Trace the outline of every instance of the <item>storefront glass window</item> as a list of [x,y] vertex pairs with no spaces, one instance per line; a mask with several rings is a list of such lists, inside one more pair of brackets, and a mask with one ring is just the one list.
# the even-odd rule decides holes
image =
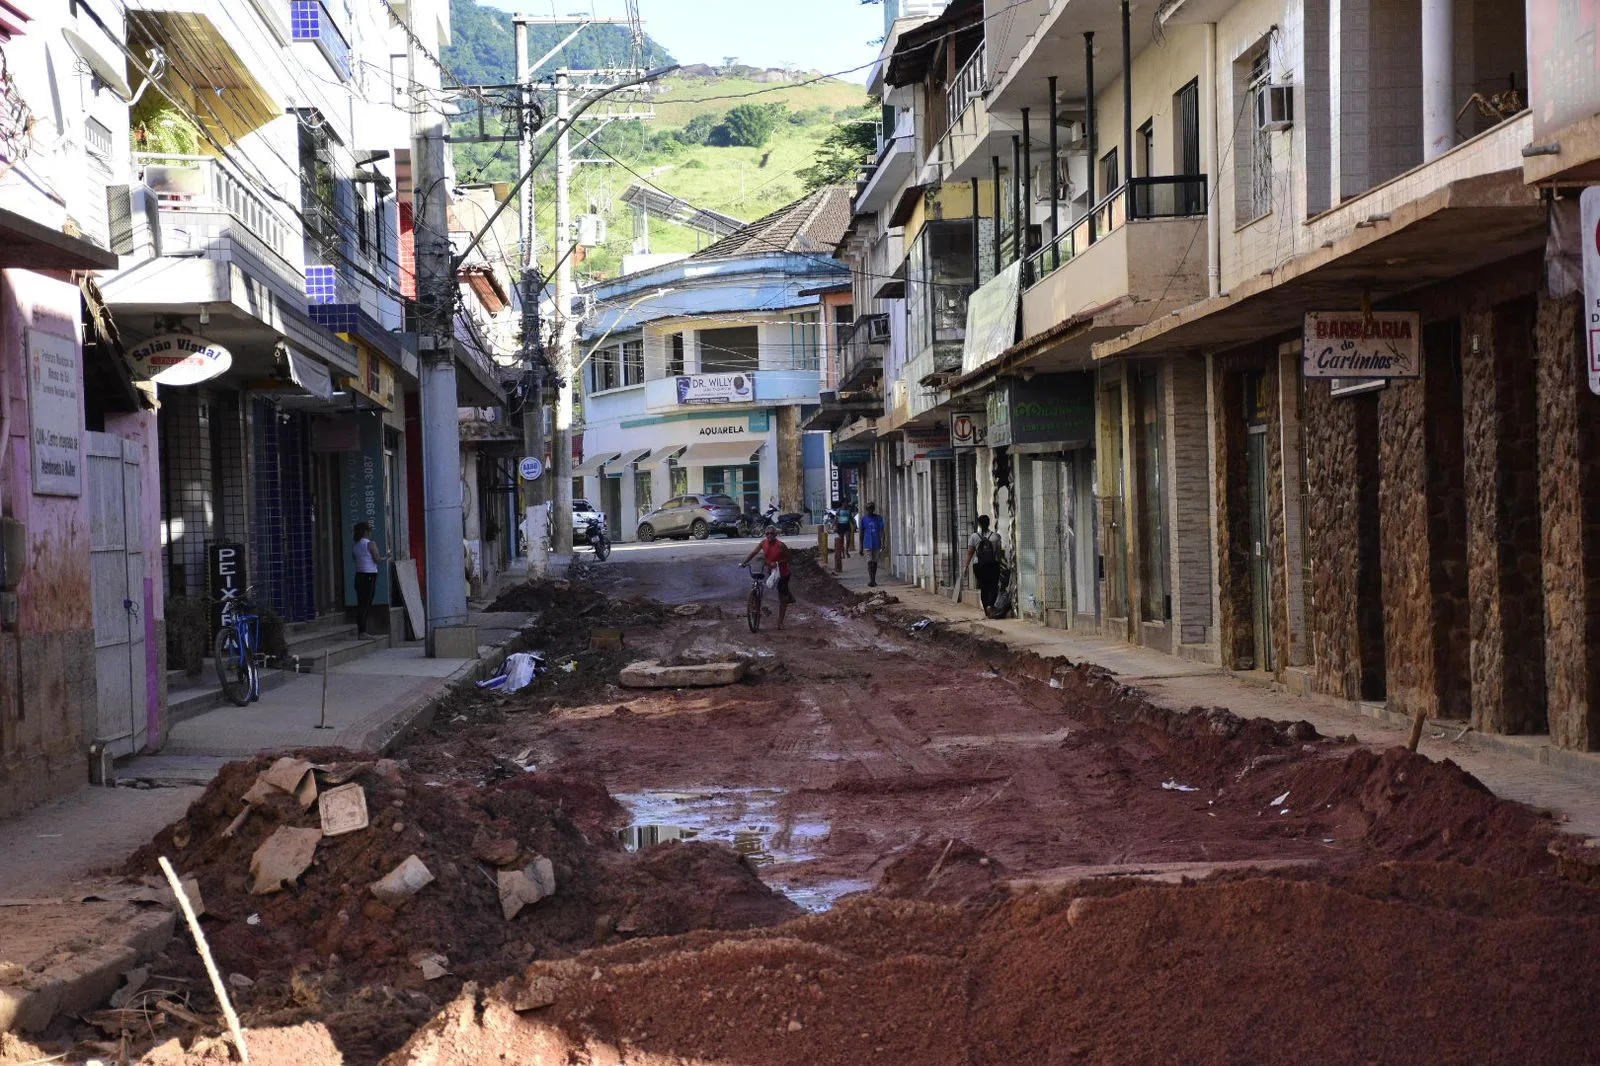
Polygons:
[[688,493],[688,470],[674,465],[669,468],[670,492],[671,496],[680,496]]

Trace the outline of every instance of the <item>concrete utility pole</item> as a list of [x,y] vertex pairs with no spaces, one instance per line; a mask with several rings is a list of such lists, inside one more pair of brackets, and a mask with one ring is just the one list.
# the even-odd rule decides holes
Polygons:
[[573,309],[572,235],[570,200],[571,152],[570,143],[571,111],[569,74],[562,69],[556,76],[558,134],[555,189],[556,203],[554,252],[557,262],[554,290],[556,325],[553,371],[557,392],[552,445],[553,451],[550,475],[553,479],[551,550],[564,558],[572,552],[572,447],[573,395],[578,383],[572,379],[575,320]]
[[[538,304],[541,294],[537,273],[534,182],[523,183],[520,204],[522,244],[522,349],[524,372],[523,417],[524,455],[545,462],[544,352],[538,316]],[[531,579],[548,573],[546,542],[548,531],[547,497],[546,487],[554,471],[546,468],[537,480],[522,481],[527,542],[527,576]],[[531,100],[527,87],[530,79],[527,24],[519,18],[514,26],[519,104],[518,174],[526,174],[532,167],[533,126],[528,117]]]
[[[414,213],[420,358],[424,508],[426,537],[427,619],[427,655],[437,656],[439,632],[462,628],[468,622],[466,581],[464,568],[458,406],[453,328],[455,285],[448,232],[445,154],[445,118],[419,87],[413,99]],[[418,84],[417,46],[413,38],[407,47],[411,84]],[[459,653],[456,642],[447,640],[447,652]]]

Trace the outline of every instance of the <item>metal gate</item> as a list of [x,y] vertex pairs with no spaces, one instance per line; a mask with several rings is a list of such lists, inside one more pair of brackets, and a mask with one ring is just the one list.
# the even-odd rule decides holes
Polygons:
[[147,740],[147,695],[148,671],[145,643],[145,560],[140,532],[140,450],[136,444],[108,434],[90,433],[88,465],[91,509],[91,574],[97,686],[96,742],[103,745],[116,757],[142,750]]

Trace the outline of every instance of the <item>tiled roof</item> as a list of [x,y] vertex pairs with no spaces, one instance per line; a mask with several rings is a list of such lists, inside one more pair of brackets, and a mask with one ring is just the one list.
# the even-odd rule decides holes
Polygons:
[[843,236],[851,217],[851,195],[848,186],[823,186],[809,195],[747,225],[695,254],[692,259],[723,259],[738,256],[789,252],[830,256]]

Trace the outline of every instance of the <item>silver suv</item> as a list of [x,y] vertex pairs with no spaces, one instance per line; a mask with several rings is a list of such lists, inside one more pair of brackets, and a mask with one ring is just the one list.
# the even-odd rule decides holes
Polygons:
[[733,498],[720,494],[687,494],[670,499],[641,517],[637,530],[639,541],[649,542],[661,537],[691,537],[698,540],[706,539],[711,533],[725,533],[731,538],[739,535],[741,512]]

